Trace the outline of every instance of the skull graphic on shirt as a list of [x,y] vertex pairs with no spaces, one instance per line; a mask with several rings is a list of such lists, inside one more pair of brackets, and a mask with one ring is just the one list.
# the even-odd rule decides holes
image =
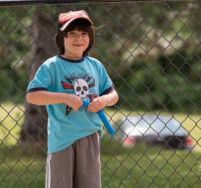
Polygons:
[[79,79],[75,81],[74,84],[74,90],[77,96],[78,96],[83,99],[87,99],[87,98],[89,94],[89,87],[88,83],[84,80],[83,79]]
[[[87,75],[83,75],[83,76],[76,77],[78,76],[72,76],[68,77],[66,76],[63,78],[67,81],[61,81],[61,83],[64,89],[71,90],[72,90],[76,93],[74,94],[84,100],[87,100],[88,97],[90,101],[93,101],[96,97],[97,99],[97,94],[95,93],[90,93],[93,91],[89,90],[94,87],[95,87],[95,80],[94,78]],[[67,116],[70,112],[72,108],[68,106],[66,106],[66,114]]]

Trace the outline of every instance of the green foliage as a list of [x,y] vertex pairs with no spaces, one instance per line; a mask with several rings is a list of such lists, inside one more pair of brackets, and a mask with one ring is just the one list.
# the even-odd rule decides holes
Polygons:
[[30,56],[26,54],[28,54],[28,48],[30,41],[30,33],[29,29],[30,23],[30,17],[26,15],[32,13],[31,8],[29,11],[23,8],[19,9],[19,8],[10,7],[4,8],[0,7],[0,16],[1,18],[0,22],[1,26],[0,35],[1,39],[0,44],[0,100],[3,101],[12,99],[17,102],[22,102],[21,99],[24,95],[24,91],[26,90],[28,79],[28,64],[30,60]]
[[[99,22],[95,23],[99,26],[97,30],[95,56],[103,62],[117,89],[120,95],[120,103],[121,107],[126,107],[133,105],[133,109],[138,110],[150,110],[164,109],[168,111],[183,111],[187,112],[191,111],[200,112],[201,107],[200,96],[200,63],[201,51],[199,47],[200,41],[198,34],[198,25],[195,26],[196,18],[199,14],[199,6],[197,3],[161,2],[148,4],[142,3],[114,4],[107,7],[97,8],[97,17],[105,18],[105,22],[101,24]],[[127,10],[123,11],[119,15],[119,10]]]
[[132,74],[127,72],[123,77],[126,78],[126,82],[118,82],[117,87],[120,86],[120,93],[126,97],[137,109],[146,109],[150,110],[159,109],[164,109],[174,111],[185,111],[192,110],[192,105],[195,112],[199,112],[201,103],[200,102],[200,92],[201,94],[200,85],[200,66],[197,62],[193,60],[193,55],[186,55],[185,52],[181,52],[177,54],[173,54],[166,56],[161,56],[157,59],[155,63],[142,62],[138,63],[134,63],[133,70],[134,70]]

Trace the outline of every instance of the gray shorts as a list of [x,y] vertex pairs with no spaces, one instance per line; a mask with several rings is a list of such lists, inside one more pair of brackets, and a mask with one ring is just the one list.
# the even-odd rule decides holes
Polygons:
[[46,179],[45,188],[100,188],[101,186],[100,150],[100,145],[98,132],[94,134],[90,135],[81,139],[77,140],[74,144],[63,150],[55,153],[48,154],[46,166]]

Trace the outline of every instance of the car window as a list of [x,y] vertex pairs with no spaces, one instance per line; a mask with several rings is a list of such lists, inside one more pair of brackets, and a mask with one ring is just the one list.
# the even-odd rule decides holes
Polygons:
[[130,134],[136,135],[148,134],[159,134],[163,135],[176,134],[185,134],[185,131],[179,122],[175,119],[170,116],[171,117],[161,116],[137,116],[129,118],[128,118],[124,121],[123,126],[125,133]]

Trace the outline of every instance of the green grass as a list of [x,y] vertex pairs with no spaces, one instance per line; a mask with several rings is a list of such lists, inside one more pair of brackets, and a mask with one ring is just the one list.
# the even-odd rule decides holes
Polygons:
[[[195,146],[195,150],[191,152],[179,150],[169,150],[158,147],[149,147],[143,143],[138,143],[136,146],[129,148],[122,147],[121,143],[117,141],[105,134],[102,139],[101,144],[102,184],[103,188],[139,188],[143,187],[148,188],[171,188],[176,187],[187,188],[191,187],[196,188],[200,188],[201,182],[200,176],[201,176],[200,140],[201,130],[200,120],[201,116],[195,115],[175,114],[174,116],[179,120],[185,128],[189,130],[191,136],[194,140]],[[1,104],[0,108],[1,112],[0,117],[0,181],[0,188],[8,188],[12,187],[19,188],[43,188],[45,180],[45,171],[46,155],[41,149],[41,151],[28,145],[20,145],[19,140],[19,135],[21,126],[24,119],[24,107],[21,105],[17,107],[10,103],[5,104]],[[130,112],[125,110],[121,112],[112,110],[107,110],[107,114],[112,116],[111,124],[119,118],[119,116],[131,114]]]
[[[110,187],[115,188],[126,188],[124,187],[133,188],[131,187],[140,188],[140,187],[153,188],[167,187],[174,188],[187,188],[191,187],[196,188],[200,188],[201,182],[200,176],[201,176],[200,153],[191,153],[187,151],[177,150],[169,150],[158,147],[151,148],[147,147],[144,143],[140,143],[134,147],[130,148],[125,148],[121,147],[121,144],[106,136],[104,136],[101,143],[102,184],[104,188]],[[19,188],[43,188],[45,180],[45,167],[46,157],[35,150],[33,152],[27,145],[25,150],[23,147],[17,146],[11,150],[5,147],[0,147],[0,188],[8,188],[12,187]]]
[[29,158],[21,157],[18,161],[14,156],[12,160],[5,160],[0,166],[1,166],[0,171],[0,187],[3,188],[8,188],[12,187],[19,188],[25,187],[30,188],[40,188],[44,187],[44,178],[45,180],[44,165],[45,165],[44,160],[40,160],[34,161],[37,160],[30,157]]
[[[191,187],[195,188],[199,188],[201,184],[200,175],[201,175],[200,154],[196,152],[192,153],[187,151],[163,149],[159,147],[148,148],[144,143],[139,143],[135,147],[127,148],[122,148],[120,145],[109,139],[102,142],[102,173],[103,177],[102,179],[103,187],[116,187],[120,188],[129,187],[133,187],[138,188],[143,187],[150,188],[171,187],[169,188],[176,187],[187,188]],[[107,148],[108,144],[111,147]],[[113,156],[114,153],[118,153],[117,154]]]
[[193,140],[194,147],[194,151],[201,152],[201,116],[199,115],[187,115],[181,114],[177,114],[176,113],[175,118],[181,122],[183,127],[189,132],[190,136]]
[[4,144],[8,146],[11,146],[16,144],[19,138],[21,127],[22,124],[24,120],[24,106],[22,105],[18,105],[11,103],[1,103],[0,106],[0,141]]

